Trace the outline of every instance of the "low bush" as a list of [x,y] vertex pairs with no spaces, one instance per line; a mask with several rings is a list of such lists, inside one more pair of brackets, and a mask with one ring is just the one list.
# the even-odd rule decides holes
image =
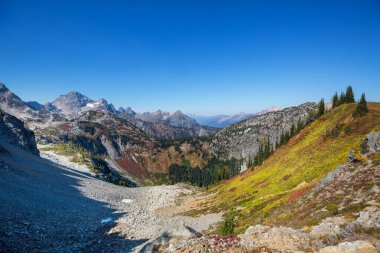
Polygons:
[[235,231],[236,222],[238,217],[238,213],[236,209],[237,208],[231,208],[226,214],[224,222],[220,224],[220,225],[218,228],[218,234],[226,236],[229,235],[234,235]]
[[326,206],[326,209],[334,215],[337,215],[339,211],[338,207],[334,204],[330,204]]

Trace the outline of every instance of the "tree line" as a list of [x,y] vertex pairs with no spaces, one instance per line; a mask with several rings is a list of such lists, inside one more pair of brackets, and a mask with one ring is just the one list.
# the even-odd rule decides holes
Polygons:
[[221,160],[213,156],[208,162],[207,166],[204,168],[195,167],[195,168],[188,166],[176,164],[172,164],[169,168],[169,179],[172,184],[183,182],[187,182],[200,187],[205,187],[210,185],[215,184],[222,180],[228,179],[240,173],[242,161],[234,158],[227,160]]

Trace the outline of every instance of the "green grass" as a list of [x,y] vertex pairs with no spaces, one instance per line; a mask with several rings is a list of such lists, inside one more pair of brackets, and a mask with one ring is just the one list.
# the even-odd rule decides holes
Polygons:
[[329,204],[326,206],[326,210],[327,210],[333,214],[333,215],[337,215],[338,214],[338,210],[339,210],[337,206],[334,204]]
[[40,150],[45,151],[53,151],[54,153],[62,155],[71,157],[69,161],[80,164],[85,164],[89,162],[91,157],[91,156],[90,152],[70,142],[68,143],[61,143],[55,144],[51,146],[45,147],[40,148]]
[[[233,205],[246,206],[239,224],[243,229],[251,224],[248,223],[264,219],[271,211],[278,207],[299,199],[320,180],[339,165],[347,162],[349,150],[356,149],[355,154],[360,158],[360,147],[362,138],[369,132],[380,129],[380,103],[369,103],[369,112],[367,116],[352,118],[352,112],[356,109],[356,104],[344,104],[327,113],[304,129],[297,135],[292,138],[288,143],[277,150],[260,166],[223,183],[210,190],[217,193],[211,201],[213,205],[225,210]],[[325,138],[326,132],[333,130],[338,124],[340,129],[346,129],[333,138]]]

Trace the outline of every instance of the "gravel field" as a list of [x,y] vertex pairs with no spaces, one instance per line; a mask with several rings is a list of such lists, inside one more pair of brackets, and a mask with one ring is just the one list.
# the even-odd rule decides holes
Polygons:
[[147,243],[153,240],[165,232],[180,233],[185,225],[199,231],[205,230],[211,225],[221,220],[221,214],[210,214],[196,218],[155,212],[155,209],[174,205],[177,197],[187,195],[191,197],[197,189],[191,187],[178,185],[168,186],[130,188],[117,186],[98,179],[84,166],[79,166],[70,162],[67,158],[56,155],[50,152],[41,152],[41,158],[9,146],[10,155],[0,154],[0,252],[138,252]]

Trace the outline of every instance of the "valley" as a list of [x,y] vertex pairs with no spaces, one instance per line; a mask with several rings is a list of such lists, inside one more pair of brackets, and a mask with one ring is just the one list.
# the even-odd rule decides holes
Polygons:
[[70,92],[45,105],[34,102],[25,102],[1,83],[0,90],[0,196],[1,208],[0,252],[43,252],[321,252],[344,252],[345,246],[357,252],[377,252],[380,248],[380,163],[380,103],[366,101],[364,95],[356,103],[350,85],[340,98],[334,96],[332,105],[325,105],[324,100],[269,111],[254,115],[220,129],[201,125],[180,111],[170,113],[161,111],[137,113],[130,108],[116,108],[104,99],[93,100],[77,92]]

